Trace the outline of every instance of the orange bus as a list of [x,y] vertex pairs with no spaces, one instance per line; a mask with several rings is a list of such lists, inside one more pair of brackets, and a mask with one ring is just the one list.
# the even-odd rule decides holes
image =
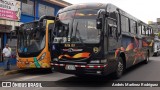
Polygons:
[[52,29],[54,25],[54,23],[55,17],[49,16],[43,16],[37,21],[26,23],[21,25],[19,31],[18,29],[18,34],[17,51],[17,66],[22,69],[31,68],[46,68],[50,69],[50,65],[51,57],[50,48],[51,34]]

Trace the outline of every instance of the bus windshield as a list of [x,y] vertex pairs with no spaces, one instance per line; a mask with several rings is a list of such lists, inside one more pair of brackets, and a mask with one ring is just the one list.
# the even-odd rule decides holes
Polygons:
[[33,22],[31,23],[27,23],[22,25],[20,31],[19,29],[18,42],[18,52],[21,53],[31,53],[38,52],[44,48],[45,46],[45,30],[38,25],[38,22]]
[[[71,42],[74,43],[99,43],[100,39],[100,29],[99,31],[96,27],[96,23],[97,13],[98,10],[91,10],[85,9],[87,10],[76,10],[78,11],[74,10],[65,12],[58,14],[58,18],[59,18],[57,22],[56,23],[55,31],[54,33],[56,37],[54,38],[57,39],[63,39],[61,40],[60,40],[62,44],[63,43]],[[54,40],[55,42],[59,40]]]

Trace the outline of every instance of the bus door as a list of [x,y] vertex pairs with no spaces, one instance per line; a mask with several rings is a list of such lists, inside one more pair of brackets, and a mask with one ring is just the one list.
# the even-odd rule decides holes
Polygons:
[[107,17],[107,23],[108,37],[108,63],[112,66],[109,66],[113,68],[116,66],[116,62],[115,58],[116,60],[115,53],[116,49],[117,51],[118,45],[118,31],[117,20],[109,17],[108,19]]

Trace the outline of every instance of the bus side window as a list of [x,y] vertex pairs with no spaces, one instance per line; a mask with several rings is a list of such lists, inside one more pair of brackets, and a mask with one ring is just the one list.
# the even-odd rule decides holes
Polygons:
[[117,27],[114,27],[112,28],[113,32],[113,36],[116,40],[118,37],[118,31]]
[[142,27],[142,35],[146,35],[146,28],[143,24]]
[[108,24],[109,30],[109,36],[112,37],[113,37],[112,27],[109,25]]
[[112,37],[117,38],[118,36],[117,26],[115,25],[108,25],[109,29],[109,36]]
[[141,29],[142,31],[142,25],[139,23],[137,24],[138,28],[137,34],[139,35],[143,34],[142,33]]

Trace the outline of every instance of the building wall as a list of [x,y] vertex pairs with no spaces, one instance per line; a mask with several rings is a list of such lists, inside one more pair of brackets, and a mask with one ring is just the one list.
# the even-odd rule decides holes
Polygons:
[[[29,22],[36,20],[38,20],[40,18],[39,13],[40,12],[39,8],[40,4],[54,8],[53,15],[55,16],[57,13],[59,9],[63,8],[64,7],[58,6],[59,5],[49,3],[42,0],[27,0],[30,1],[31,1],[32,5],[33,3],[33,8],[34,12],[31,16],[31,14],[24,13],[22,10],[23,4],[25,1],[28,1],[26,0],[16,0],[21,2],[21,17],[20,22],[24,23]],[[9,36],[10,34],[5,33],[1,33],[1,38],[0,36],[1,40],[1,49],[0,47],[1,50],[0,51],[3,49],[6,43],[9,43],[12,48],[12,43],[10,42],[14,42],[9,40],[10,39]],[[3,60],[0,56],[0,62],[3,61]],[[25,10],[27,10],[26,7]],[[13,39],[16,40],[16,38]]]
[[[39,13],[40,9],[39,11],[39,6],[40,4],[51,7],[55,9],[56,10],[52,12],[54,12],[53,15],[56,15],[59,9],[63,8],[63,7],[53,4],[40,0],[30,0],[33,1],[35,5],[34,10],[35,8],[35,15],[29,15],[25,13],[22,12],[21,17],[21,20],[19,21],[24,23],[32,21],[37,20],[40,18]],[[21,6],[22,8],[22,3]],[[21,1],[23,0],[19,0]]]
[[154,33],[159,33],[160,31],[160,17],[159,19],[158,17],[156,22],[150,21],[149,20],[148,24],[153,27]]

